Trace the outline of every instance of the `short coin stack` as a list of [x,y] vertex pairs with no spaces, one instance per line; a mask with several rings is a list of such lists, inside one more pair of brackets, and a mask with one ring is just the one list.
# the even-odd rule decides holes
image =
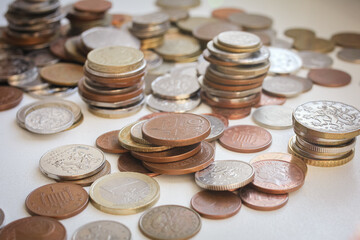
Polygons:
[[11,3],[5,16],[9,24],[3,35],[4,39],[10,44],[28,50],[38,49],[48,47],[50,43],[58,36],[60,29],[60,22],[64,15],[60,9],[60,2],[57,0],[33,1],[18,0]]
[[261,44],[260,38],[253,34],[240,31],[228,31],[220,34],[207,44],[207,48],[203,54],[204,58],[211,63],[207,69],[205,75],[199,79],[202,84],[202,92],[201,97],[207,104],[213,107],[232,109],[247,108],[255,105],[259,102],[262,83],[270,66],[269,59],[269,50]]
[[205,117],[198,115],[186,113],[183,114],[169,113],[167,114],[162,114],[156,117],[129,125],[120,130],[119,135],[119,141],[122,146],[131,151],[131,154],[124,154],[120,156],[119,161],[124,160],[121,158],[128,158],[128,161],[136,161],[141,160],[143,165],[148,169],[158,174],[179,175],[195,172],[205,168],[214,161],[214,149],[210,143],[203,141],[209,136],[211,129],[211,124]]
[[139,111],[145,102],[143,91],[143,79],[146,63],[142,52],[134,48],[118,46],[95,49],[89,53],[84,68],[85,77],[81,79],[78,85],[80,95],[85,102],[89,104],[89,110],[96,115],[109,118],[119,118]]
[[307,164],[322,167],[330,167],[342,165],[350,161],[354,156],[356,136],[360,134],[360,111],[352,106],[340,102],[328,101],[311,101],[303,104],[297,107],[293,113],[293,123],[296,136],[291,138],[288,147],[289,152],[305,161]]

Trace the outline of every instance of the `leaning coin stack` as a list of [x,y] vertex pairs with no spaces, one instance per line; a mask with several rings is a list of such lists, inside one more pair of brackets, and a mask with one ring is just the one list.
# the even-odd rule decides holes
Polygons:
[[158,47],[162,45],[164,41],[164,35],[170,26],[169,15],[165,13],[161,12],[152,13],[140,16],[133,17],[132,25],[130,29],[133,34],[141,40],[141,49],[150,49]]
[[296,135],[290,139],[288,147],[289,152],[305,161],[307,164],[322,167],[330,167],[342,165],[350,161],[354,156],[356,136],[360,134],[360,111],[352,106],[340,102],[326,101],[311,101],[298,106],[293,113],[293,124]]
[[227,31],[220,34],[207,44],[207,48],[203,54],[204,58],[210,63],[204,76],[200,77],[200,81],[202,85],[202,90],[201,97],[209,106],[230,109],[248,108],[255,105],[259,102],[262,83],[270,67],[269,58],[270,55],[268,49],[262,45],[260,38],[253,34],[240,31]]
[[142,52],[134,48],[118,46],[95,49],[89,53],[84,68],[85,77],[81,79],[78,85],[79,93],[81,97],[89,106],[89,110],[94,114],[102,117],[113,118],[120,118],[135,113],[141,109],[145,102],[143,90],[143,77],[145,73],[146,62]]
[[213,162],[215,151],[211,144],[204,140],[208,137],[211,131],[211,123],[204,117],[199,115],[186,113],[181,114],[171,113],[166,114],[162,114],[156,117],[131,124],[120,130],[119,135],[119,141],[122,147],[130,150],[130,154],[122,154],[119,159],[119,164],[126,159],[127,162],[137,161],[141,160],[144,167],[157,174],[180,175],[195,172],[205,168]]
[[57,0],[33,1],[17,0],[10,4],[7,12],[5,16],[9,24],[4,33],[3,34],[5,41],[12,45],[28,50],[38,49],[48,47],[51,42],[59,35],[60,27],[60,22],[64,15],[60,9],[60,2]]

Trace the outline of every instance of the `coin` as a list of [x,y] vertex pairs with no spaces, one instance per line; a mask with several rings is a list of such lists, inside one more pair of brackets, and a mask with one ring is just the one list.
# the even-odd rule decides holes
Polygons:
[[38,67],[42,67],[53,64],[57,63],[60,60],[52,54],[48,49],[41,49],[43,50],[38,50],[30,52],[27,56],[28,57],[33,60],[36,66]]
[[9,57],[0,59],[0,82],[2,82],[8,80],[12,80],[14,81],[20,79],[30,71],[33,71],[34,67],[35,67],[34,62],[30,59],[26,57],[22,56],[7,56]]
[[82,52],[77,48],[76,44],[79,39],[78,35],[74,37],[71,37],[67,39],[66,40],[65,44],[64,44],[66,55],[74,61],[83,64],[86,60],[86,56],[84,56]]
[[218,192],[205,190],[197,193],[192,197],[191,202],[191,207],[203,217],[211,219],[223,219],[228,218],[237,214],[241,207],[241,200],[238,196],[231,192]]
[[269,47],[270,53],[270,61],[271,65],[269,71],[270,73],[275,74],[289,74],[297,71],[301,68],[302,64],[302,61],[300,57],[295,53],[289,50],[285,49],[277,48],[273,47]]
[[137,120],[139,121],[151,119],[151,118],[156,117],[160,115],[169,114],[166,112],[155,112],[153,113],[148,114],[144,116],[143,116],[139,119]]
[[83,1],[78,1],[73,4],[73,6],[77,11],[95,13],[100,13],[105,12],[111,8],[112,4],[111,2],[103,0],[93,1],[88,2],[90,1],[81,0]]
[[166,100],[158,98],[152,95],[149,95],[147,99],[147,104],[149,108],[155,111],[172,112],[174,112],[181,113],[193,110],[195,108],[200,104],[201,100],[199,96],[196,96],[189,99],[181,100]]
[[218,42],[222,45],[232,48],[253,48],[258,46],[261,42],[260,38],[254,34],[246,32],[240,31],[227,31],[221,33],[217,35]]
[[360,62],[360,51],[359,49],[351,48],[344,48],[337,53],[337,57],[342,60],[347,62],[359,64]]
[[142,127],[146,120],[138,122],[136,124],[132,126],[130,133],[131,133],[131,137],[134,141],[139,143],[142,144],[148,145],[152,144],[150,143],[143,138],[142,133]]
[[212,17],[227,21],[229,16],[234,13],[243,13],[244,11],[243,9],[232,7],[225,7],[223,8],[218,8],[213,10],[211,14],[212,16]]
[[169,146],[184,146],[194,144],[199,142],[203,140],[209,136],[211,130],[211,126],[209,121],[204,117],[199,115],[186,113],[182,114],[177,114],[173,114],[163,115],[151,119],[144,123],[142,130],[144,139],[154,144]]
[[58,147],[47,152],[41,157],[39,164],[40,169],[43,174],[50,178],[62,180],[75,180],[84,178],[95,174],[103,168],[105,164],[105,158],[104,153],[100,150],[94,147],[86,145],[78,144],[71,144]]
[[90,197],[94,206],[104,212],[112,214],[134,214],[143,211],[156,203],[160,196],[159,185],[156,180],[143,174],[131,172],[122,172],[120,173],[113,173],[96,180],[91,186],[89,192]]
[[0,227],[4,222],[5,216],[4,212],[0,207]]
[[251,185],[262,192],[274,194],[282,194],[292,192],[298,189],[304,184],[304,180],[305,176],[302,170],[296,165],[288,162],[277,160],[265,160],[261,161],[252,163],[255,171],[255,177]]
[[244,205],[248,206],[248,207],[256,210],[269,211],[278,209],[284,206],[288,201],[288,194],[274,194],[264,193],[257,190],[253,188],[247,186],[247,187],[241,189],[239,195]]
[[238,125],[229,127],[225,130],[223,136],[219,139],[220,144],[225,148],[233,151],[245,153],[251,153],[261,151],[267,148],[271,145],[272,141],[272,137],[270,133],[266,130],[260,127],[248,125]]
[[266,29],[271,27],[272,23],[272,19],[266,16],[262,15],[255,14],[239,13],[234,13],[230,15],[229,14],[228,19],[229,21],[241,26],[247,30],[251,30]]
[[201,144],[201,150],[196,154],[186,159],[179,161],[167,163],[159,163],[143,162],[143,165],[150,170],[157,173],[169,175],[182,175],[199,171],[207,167],[214,161],[214,157],[215,151],[211,144],[203,141]]
[[222,115],[214,113],[203,113],[202,115],[212,116],[221,120],[223,123],[226,129],[229,125],[229,122],[227,118]]
[[288,29],[283,33],[287,36],[291,38],[297,39],[302,38],[306,38],[310,39],[311,38],[315,38],[315,32],[309,29],[301,28],[292,28]]
[[82,226],[76,230],[71,239],[72,240],[83,240],[87,238],[94,239],[113,239],[130,240],[131,238],[131,233],[129,229],[123,224],[116,221],[104,220],[99,220],[101,221],[96,221],[88,223]]
[[319,68],[327,68],[332,66],[333,62],[332,58],[325,54],[315,52],[311,51],[302,51],[298,52],[298,54],[301,58],[303,62],[303,67],[306,68],[310,69]]
[[[215,47],[226,52],[235,53],[252,53],[258,51],[262,46],[261,40],[259,40],[260,43],[256,46],[252,48],[248,48],[230,47],[225,45],[220,42],[218,36],[212,40]],[[256,35],[255,36],[258,38]]]
[[[66,240],[66,229],[58,220],[47,217],[35,216],[33,217],[27,217],[19,219],[10,223],[3,228],[0,232],[0,239],[9,239],[13,238],[15,233],[17,240],[42,239],[62,240]],[[16,233],[20,233],[21,234],[16,234]]]
[[205,140],[209,142],[219,139],[223,134],[224,133],[225,127],[224,123],[218,118],[213,116],[207,115],[205,115],[201,114],[210,122],[211,126],[211,130],[210,134]]
[[201,0],[187,0],[179,2],[175,2],[171,0],[157,0],[156,3],[157,6],[167,9],[187,9],[199,6],[201,2],[199,1]]
[[327,53],[333,51],[334,47],[335,47],[334,43],[326,39],[318,38],[300,38],[295,40],[293,45],[295,49],[302,51],[311,51],[323,53]]
[[242,29],[238,26],[234,24],[228,22],[222,21],[216,21],[214,22],[204,23],[193,29],[192,34],[198,40],[207,42],[211,40],[219,34],[228,31],[240,30]]
[[110,108],[101,108],[89,105],[88,108],[89,112],[93,113],[95,115],[99,116],[99,117],[115,119],[113,118],[121,118],[132,115],[140,111],[143,106],[144,106],[145,102],[145,98],[143,98],[140,102],[135,104],[136,105],[120,108],[116,108],[112,109]]
[[1,86],[0,89],[0,111],[8,110],[9,109],[13,108],[19,104],[22,100],[23,96],[23,92],[20,90],[14,87],[8,86]]
[[360,47],[360,35],[359,33],[345,32],[341,32],[343,33],[338,33],[332,36],[331,40],[337,45],[347,48],[355,48],[359,49]]
[[122,153],[118,159],[118,169],[122,172],[134,172],[144,174],[148,176],[153,177],[160,175],[159,173],[155,173],[149,170],[143,166],[142,162],[128,153]]
[[40,74],[43,79],[52,84],[60,86],[76,86],[79,81],[83,76],[83,70],[82,66],[76,64],[66,63],[58,63],[44,67],[40,70]]
[[248,57],[252,54],[251,52],[247,52],[237,53],[224,51],[216,47],[213,41],[209,41],[207,44],[207,50],[212,54],[217,57],[221,59],[226,59],[235,60],[235,61],[243,58]]
[[211,108],[213,113],[221,115],[231,120],[241,119],[247,117],[251,112],[251,107],[242,108],[234,109],[229,109],[217,107],[212,106]]
[[277,38],[271,40],[271,44],[269,44],[273,47],[288,49],[291,49],[292,48],[292,44],[294,43],[290,42],[289,42],[285,40]]
[[96,146],[100,149],[105,152],[112,153],[123,153],[129,151],[121,146],[118,139],[119,130],[116,130],[114,131],[107,132],[99,136],[96,140]]
[[222,160],[213,162],[210,166],[200,171],[195,173],[195,180],[196,184],[202,188],[217,191],[233,190],[244,186],[251,182],[254,178],[254,170],[252,166],[246,162],[234,160]]
[[303,93],[304,87],[304,85],[299,81],[295,78],[290,77],[286,76],[276,76],[272,77],[268,77],[263,83],[263,91],[271,95],[288,98],[295,97]]
[[112,15],[112,19],[111,24],[115,27],[120,28],[125,24],[129,22],[131,22],[132,18],[132,16],[125,14],[113,13]]
[[167,8],[163,9],[162,8],[161,12],[166,13],[169,17],[169,19],[171,23],[175,23],[181,20],[185,19],[189,17],[189,12],[184,9],[172,9],[170,8],[166,9]]
[[58,219],[64,219],[69,218],[78,214],[83,211],[86,207],[88,203],[89,197],[86,191],[80,186],[74,184],[66,183],[51,183],[38,188],[31,192],[27,197],[25,203],[27,209],[31,214],[55,218]]
[[286,102],[286,98],[284,97],[277,97],[269,95],[262,91],[260,96],[260,100],[257,105],[255,105],[256,108],[269,105],[282,105]]
[[276,129],[278,130],[291,128],[293,126],[292,123],[292,109],[288,107],[275,105],[271,105],[273,106],[263,106],[257,109],[253,112],[252,117],[253,121],[259,125],[271,129]]
[[[199,215],[193,210],[189,208],[177,205],[162,205],[149,210],[140,217],[139,223],[139,227],[142,233],[148,237],[152,239],[165,240],[173,240],[188,239],[192,237],[197,234],[200,230],[201,226],[201,219]],[[159,231],[158,224],[162,226],[162,231]]]
[[218,21],[217,19],[205,17],[189,17],[189,18],[182,20],[178,21],[177,23],[177,27],[183,32],[191,34],[194,29],[206,23],[212,23]]
[[312,80],[314,83],[322,86],[331,87],[341,87],[347,85],[351,82],[351,76],[347,73],[343,71],[335,69],[327,68],[321,68],[317,69],[311,69],[308,74],[308,78]]

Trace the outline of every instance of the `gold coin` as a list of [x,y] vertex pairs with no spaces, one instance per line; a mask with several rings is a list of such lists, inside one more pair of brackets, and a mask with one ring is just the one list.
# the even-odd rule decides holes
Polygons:
[[112,214],[134,214],[142,211],[154,205],[158,200],[160,196],[160,187],[156,180],[144,174],[132,172],[120,172],[107,175],[100,178],[93,183],[90,188],[89,193],[92,202],[95,207],[104,212]]
[[224,45],[219,42],[217,37],[216,36],[213,40],[214,45],[219,49],[222,50],[229,52],[240,53],[250,53],[258,51],[262,46],[262,45],[261,41],[259,44],[252,48],[234,48],[227,46]]
[[45,81],[55,85],[62,86],[77,86],[77,85],[79,81],[83,76],[83,67],[77,64],[67,63],[57,63],[55,64],[50,65],[43,67],[40,71],[40,75]]
[[178,28],[182,31],[191,34],[194,29],[206,23],[218,21],[220,21],[214,18],[202,17],[189,17],[189,18],[182,20],[178,21],[177,24]]
[[131,135],[131,129],[137,122],[131,124],[126,126],[119,131],[119,137],[118,137],[120,145],[125,148],[131,151],[146,152],[157,152],[166,150],[172,148],[168,146],[167,146],[147,145],[138,143],[132,140]]
[[333,51],[335,46],[334,43],[328,40],[319,38],[299,38],[294,40],[294,48],[300,51],[313,51],[323,53],[327,53]]
[[138,69],[143,63],[144,56],[142,52],[134,48],[121,46],[111,46],[109,47],[99,48],[91,51],[88,55],[87,60],[88,58],[88,66],[92,69],[96,71],[110,73],[120,73],[129,72]]
[[309,29],[299,28],[290,28],[292,29],[288,29],[283,33],[287,36],[294,39],[305,38],[315,38],[315,32]]
[[347,48],[360,48],[360,35],[359,33],[345,32],[343,33],[339,33],[332,36],[331,40],[337,45]]
[[200,51],[197,52],[191,55],[185,56],[179,56],[173,57],[167,56],[163,56],[163,59],[170,62],[184,63],[188,62],[192,62],[197,61],[198,57],[200,56],[202,52]]
[[165,36],[163,45],[155,49],[157,53],[165,58],[166,57],[177,57],[193,55],[201,50],[200,46],[198,42],[195,38],[188,36],[180,34],[174,34],[176,33],[172,34],[166,34]]

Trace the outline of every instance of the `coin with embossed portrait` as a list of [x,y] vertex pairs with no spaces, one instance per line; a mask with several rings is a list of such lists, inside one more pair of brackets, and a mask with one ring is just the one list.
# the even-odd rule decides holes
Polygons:
[[131,232],[128,227],[121,223],[116,221],[104,220],[99,220],[101,221],[96,221],[88,223],[82,226],[76,230],[71,239],[72,240],[76,240],[97,239],[106,239],[131,240]]

